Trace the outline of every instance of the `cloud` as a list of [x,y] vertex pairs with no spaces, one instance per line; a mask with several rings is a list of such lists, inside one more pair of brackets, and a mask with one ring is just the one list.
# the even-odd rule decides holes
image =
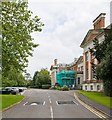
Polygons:
[[34,42],[39,44],[41,45],[34,50],[34,55],[33,57],[29,57],[29,65],[27,69],[29,73],[33,76],[34,72],[44,67],[49,69],[55,58],[59,59],[59,62],[63,62],[68,63],[72,62],[75,57],[77,58],[78,57],[84,53],[80,47],[80,44],[89,29],[92,28],[92,22],[101,12],[105,12],[107,14],[106,17],[106,25],[110,24],[109,23],[109,1],[105,2],[105,0],[93,0],[95,1],[90,0],[86,0],[86,2],[83,0],[51,0],[43,0],[29,0],[29,9],[33,12],[33,16],[38,15],[41,19],[41,20],[45,25],[42,32],[37,34],[38,33],[33,33],[32,36],[34,38]]

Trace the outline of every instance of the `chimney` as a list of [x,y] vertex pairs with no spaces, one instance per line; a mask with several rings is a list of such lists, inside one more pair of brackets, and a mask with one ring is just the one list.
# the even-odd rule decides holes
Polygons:
[[54,66],[57,66],[57,59],[55,59],[54,62]]
[[102,13],[93,21],[93,25],[95,30],[98,29],[103,29],[105,26],[105,17],[106,13]]

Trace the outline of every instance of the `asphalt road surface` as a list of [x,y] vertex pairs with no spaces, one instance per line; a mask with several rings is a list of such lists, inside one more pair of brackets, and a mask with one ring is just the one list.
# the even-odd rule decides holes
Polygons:
[[49,90],[30,89],[29,89],[27,90],[26,90],[24,94],[26,97],[23,101],[9,109],[3,112],[2,117],[5,118],[52,118],[50,119],[57,118],[98,118],[95,114],[91,112],[81,105],[74,97],[74,90],[69,91],[65,91]]

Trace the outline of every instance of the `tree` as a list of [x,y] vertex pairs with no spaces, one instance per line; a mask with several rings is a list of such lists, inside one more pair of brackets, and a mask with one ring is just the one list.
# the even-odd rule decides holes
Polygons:
[[[32,13],[29,9],[28,11],[28,2],[24,2],[21,0],[16,0],[11,2],[10,0],[7,2],[2,2],[0,5],[0,6],[2,9],[1,19],[2,21],[2,28],[1,27],[0,29],[2,29],[2,68],[3,83],[7,83],[5,82],[7,81],[8,84],[12,81],[8,81],[6,80],[15,80],[15,82],[12,82],[16,84],[17,80],[21,80],[20,79],[16,79],[14,78],[20,77],[22,80],[23,78],[22,72],[26,71],[25,70],[25,66],[26,68],[28,64],[28,57],[33,55],[32,52],[38,45],[38,44],[33,43],[33,38],[31,37],[31,33],[34,32],[41,32],[43,24],[44,23],[40,22],[40,18],[38,16],[32,17]],[[18,73],[14,75],[11,71],[13,69],[12,68]],[[8,76],[10,72],[11,72],[10,77]],[[13,77],[10,79],[11,75]],[[1,59],[1,55],[0,57]],[[18,76],[19,75],[21,76]],[[23,81],[24,83],[24,80]]]
[[38,76],[39,71],[37,71],[34,73],[33,80],[33,86],[37,86],[36,82],[38,78],[37,76]]
[[8,75],[5,77],[4,75],[2,78],[3,82],[2,80],[2,85],[3,87],[12,86],[26,86],[27,84],[27,82],[22,74],[23,73],[18,73],[18,72],[15,68],[11,67],[12,68],[8,71]]
[[2,2],[2,16],[1,14],[2,22],[2,62],[2,72],[3,76],[7,76],[8,69],[9,71],[11,67],[12,66],[18,70],[16,71],[23,71],[26,66],[27,68],[28,62],[28,56],[32,56],[33,47],[34,48],[38,46],[38,44],[33,44],[33,38],[31,37],[31,33],[37,31],[35,32],[40,32],[42,29],[43,24],[44,23],[40,22],[40,18],[37,16],[36,16],[33,18],[31,17],[32,13],[29,9],[28,11],[28,3],[26,2],[22,2],[22,0],[17,0],[14,2]]
[[51,84],[51,79],[49,71],[46,69],[41,69],[41,71],[40,72],[36,71],[34,75],[33,80],[34,86],[39,87],[37,88],[42,88],[42,85],[50,84],[49,85]]
[[96,39],[94,40],[95,50],[94,54],[99,63],[96,68],[96,73],[98,78],[103,80],[104,86],[104,91],[106,95],[111,96],[112,96],[112,88],[111,90],[112,82],[112,26],[111,24],[110,28],[106,29],[104,29],[104,38],[105,38],[103,42],[99,44],[98,40]]

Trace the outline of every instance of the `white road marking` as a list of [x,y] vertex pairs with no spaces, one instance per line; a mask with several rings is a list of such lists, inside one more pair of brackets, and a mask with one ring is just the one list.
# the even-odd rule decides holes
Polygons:
[[[51,99],[49,94],[48,97],[50,104],[50,110],[51,116],[51,120],[53,120],[53,112]],[[48,93],[47,92],[47,94],[48,94]]]
[[29,104],[32,105],[37,105],[37,103],[31,103],[33,104]]
[[50,106],[51,118],[53,120],[53,110],[51,104]]
[[57,101],[56,100],[56,104],[59,105]]
[[72,101],[77,105],[79,104],[75,101]]
[[45,105],[45,101],[44,101],[43,105]]
[[24,106],[29,102],[25,102],[27,103],[23,104]]
[[50,105],[51,103],[51,99],[49,99]]

